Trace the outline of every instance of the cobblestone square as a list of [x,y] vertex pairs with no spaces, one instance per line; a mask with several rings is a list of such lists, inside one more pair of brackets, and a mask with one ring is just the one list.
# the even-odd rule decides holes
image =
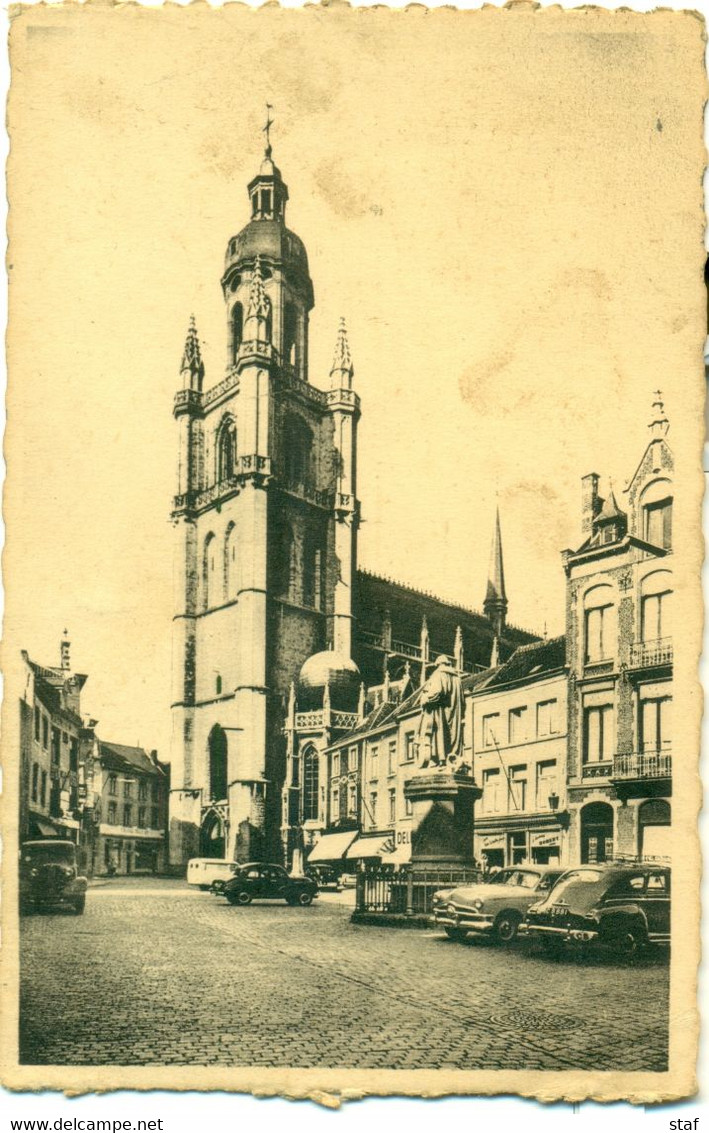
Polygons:
[[258,902],[241,909],[173,880],[136,878],[91,886],[84,916],[34,915],[22,919],[21,982],[21,1062],[28,1064],[87,1065],[213,1064],[234,1066],[390,1068],[666,1070],[669,970],[663,953],[650,954],[634,964],[599,957],[550,959],[524,941],[503,949],[480,939],[457,945],[438,932],[351,925],[350,894],[322,894],[310,909]]

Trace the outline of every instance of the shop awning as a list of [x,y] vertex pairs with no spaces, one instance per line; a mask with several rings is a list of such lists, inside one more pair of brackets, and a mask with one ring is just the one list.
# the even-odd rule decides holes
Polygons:
[[382,856],[382,863],[396,865],[409,863],[411,859],[411,847],[410,843],[402,843],[397,845],[394,851],[390,853],[385,852]]
[[349,831],[327,834],[323,835],[315,845],[308,856],[308,864],[320,862],[341,861],[348,848],[357,837],[357,831]]
[[347,860],[380,857],[385,853],[391,852],[393,848],[393,839],[391,834],[380,834],[357,838],[347,851],[346,856]]

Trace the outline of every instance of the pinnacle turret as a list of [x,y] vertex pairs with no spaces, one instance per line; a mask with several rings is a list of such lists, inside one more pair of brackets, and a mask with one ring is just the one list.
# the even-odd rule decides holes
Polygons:
[[260,255],[257,253],[251,277],[246,319],[244,329],[244,342],[256,341],[265,342],[270,341],[270,316],[271,304],[265,290]]
[[184,383],[186,387],[201,390],[205,371],[194,315],[191,315],[186,339],[180,371],[185,377]]
[[354,371],[352,362],[344,316],[340,320],[337,337],[333,361],[330,373],[331,379],[331,385],[333,389],[351,388]]
[[652,406],[652,413],[649,425],[653,440],[658,439],[663,439],[667,434],[669,430],[669,421],[666,415],[662,398],[662,391],[656,390],[654,396],[654,400]]

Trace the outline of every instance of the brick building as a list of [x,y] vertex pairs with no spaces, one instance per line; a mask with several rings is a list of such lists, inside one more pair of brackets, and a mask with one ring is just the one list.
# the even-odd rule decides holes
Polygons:
[[598,862],[616,855],[668,855],[672,784],[671,724],[672,694],[672,490],[673,457],[666,438],[669,426],[659,392],[654,403],[649,442],[625,490],[625,510],[621,509],[611,486],[603,499],[599,493],[599,476],[593,472],[582,480],[582,525],[584,541],[576,551],[565,551],[567,650],[569,681],[568,805],[570,814],[569,843],[570,861]]

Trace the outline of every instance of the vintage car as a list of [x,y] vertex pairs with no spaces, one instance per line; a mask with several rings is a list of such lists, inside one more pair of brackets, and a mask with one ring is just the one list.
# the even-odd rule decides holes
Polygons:
[[84,913],[87,885],[87,878],[79,874],[75,844],[67,840],[46,839],[24,842],[20,847],[19,876],[20,911],[27,912],[33,909],[43,911],[55,908],[68,907],[77,915]]
[[230,904],[245,906],[255,899],[283,899],[290,905],[309,906],[317,895],[318,889],[316,882],[306,876],[290,876],[282,866],[268,863],[248,863],[237,867],[233,875],[223,886],[221,891]]
[[608,863],[582,866],[566,871],[551,894],[530,906],[527,912],[527,927],[530,937],[538,939],[548,950],[557,950],[567,943],[594,943],[624,955],[631,955],[650,943],[668,943],[670,939],[670,910],[671,876],[669,867],[649,864]]
[[341,888],[340,875],[336,867],[327,865],[314,865],[306,867],[305,872],[305,876],[310,878],[317,884],[319,891],[328,888],[339,890]]
[[434,894],[432,907],[436,925],[443,927],[450,938],[461,942],[470,931],[490,934],[498,943],[509,943],[516,937],[530,905],[550,890],[563,871],[559,866],[529,865],[502,869],[486,881],[449,890],[442,890]]

